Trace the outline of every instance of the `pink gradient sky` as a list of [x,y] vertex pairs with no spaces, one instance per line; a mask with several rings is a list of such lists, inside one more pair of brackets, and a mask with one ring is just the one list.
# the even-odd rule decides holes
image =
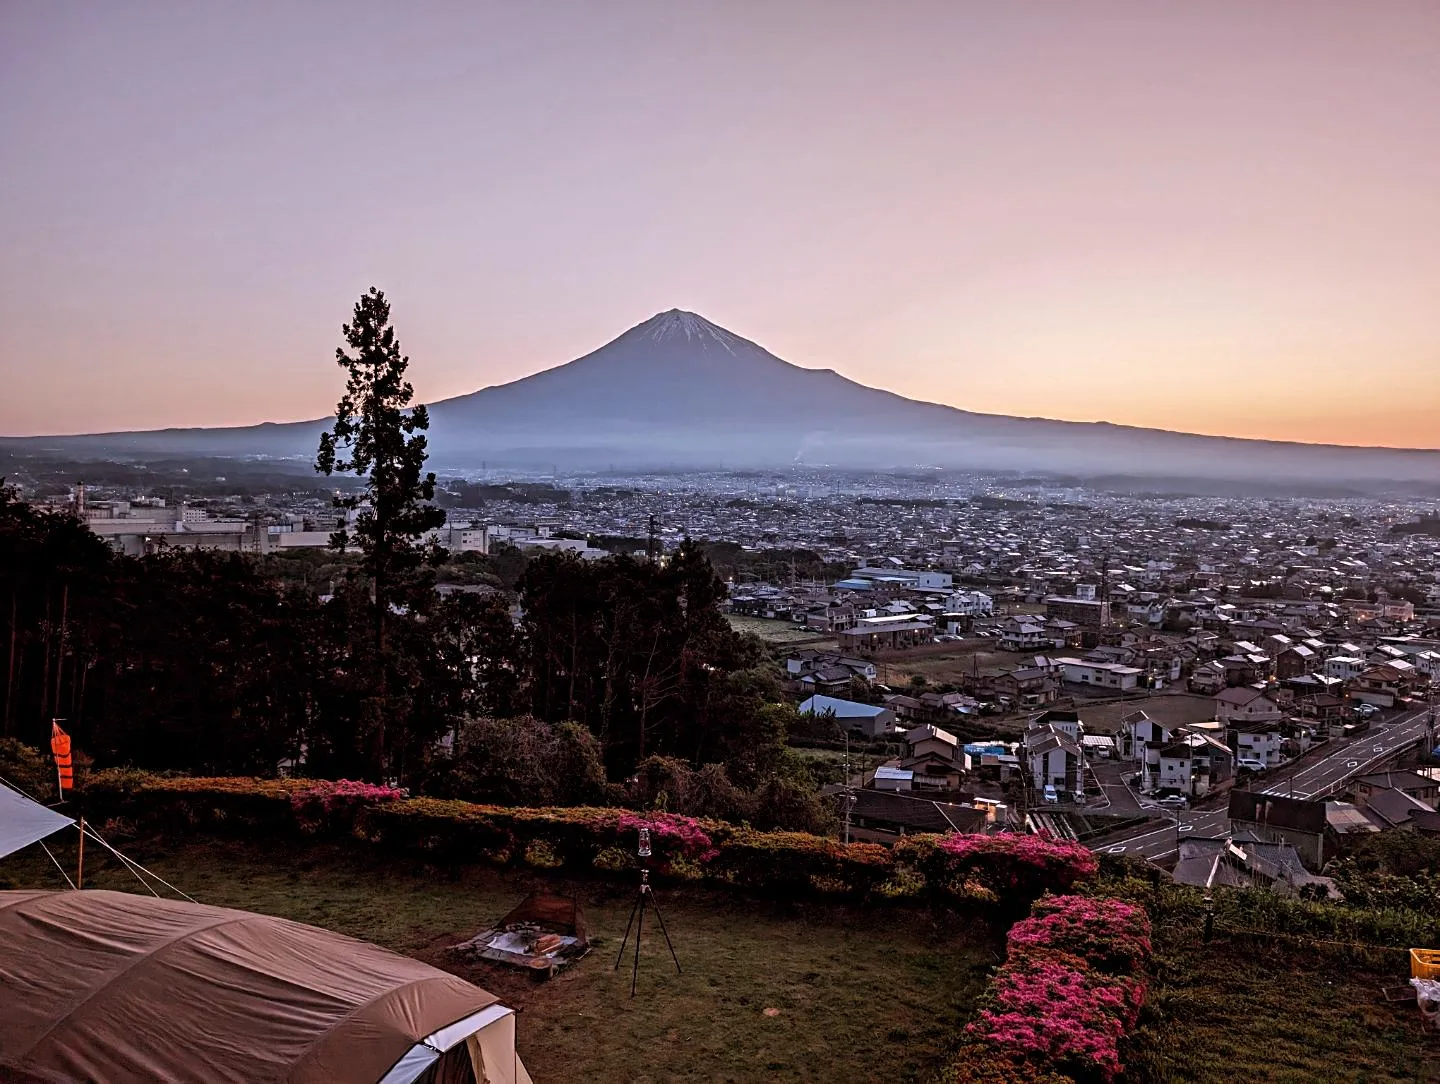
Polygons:
[[506,381],[583,354],[660,309],[691,308],[793,361],[910,395],[978,410],[1339,443],[1440,447],[1440,5],[1436,0],[1028,0],[1024,3],[812,0],[390,4],[56,2],[0,6],[0,433],[17,434],[300,419],[329,413],[342,383],[331,356],[355,296],[373,282],[389,292],[418,393],[427,401]]

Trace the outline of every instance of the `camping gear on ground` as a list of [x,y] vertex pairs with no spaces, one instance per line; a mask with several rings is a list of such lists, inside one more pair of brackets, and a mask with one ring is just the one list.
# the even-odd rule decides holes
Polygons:
[[1430,1027],[1440,1029],[1440,950],[1412,948],[1410,953],[1412,973],[1411,984],[1414,988],[1416,1000],[1423,1018]]
[[540,977],[547,978],[591,951],[583,914],[575,898],[559,897],[537,890],[529,895],[491,928],[460,944],[452,946],[452,950],[463,955],[529,969]]
[[1423,1018],[1430,1027],[1440,1029],[1440,980],[1412,978],[1410,983],[1415,989],[1416,1000]]
[[514,1048],[515,1015],[486,990],[416,960],[326,930],[251,912],[118,892],[0,890],[0,1078],[9,1080],[200,1081],[390,1084],[532,1084]]

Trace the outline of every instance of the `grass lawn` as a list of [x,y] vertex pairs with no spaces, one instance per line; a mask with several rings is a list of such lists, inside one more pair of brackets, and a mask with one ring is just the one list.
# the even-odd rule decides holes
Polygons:
[[930,685],[956,684],[976,676],[992,675],[1030,663],[1037,652],[1019,653],[994,650],[955,650],[952,646],[950,650],[934,651],[928,650],[924,653],[887,655],[882,663],[877,663],[889,676],[889,683],[898,688],[907,685],[911,676],[922,675]]
[[[677,977],[657,929],[647,917],[637,998],[629,999],[629,951],[621,973],[611,969],[634,897],[595,882],[554,887],[579,892],[596,950],[569,971],[544,984],[497,964],[464,965],[446,950],[508,911],[541,878],[480,867],[444,872],[398,863],[381,864],[339,847],[293,851],[225,843],[128,846],[125,852],[202,902],[275,914],[367,939],[455,972],[496,993],[519,1010],[519,1050],[537,1081],[638,1082],[687,1081],[924,1081],[940,1068],[1001,950],[999,940],[987,929],[949,918],[942,925],[911,911],[858,910],[815,904],[778,905],[693,890],[659,890],[658,898],[685,972]],[[0,863],[0,887],[64,887],[52,865],[33,848]],[[142,891],[136,881],[91,845],[86,853],[86,887]],[[73,848],[61,843],[55,853],[74,872]]]
[[798,645],[814,650],[834,652],[840,650],[836,636],[806,628],[788,620],[760,618],[736,614],[725,614],[727,619],[736,632],[752,632],[769,643],[780,646]]
[[1325,1082],[1440,1081],[1440,1036],[1423,1034],[1416,1002],[1385,1003],[1379,987],[1405,981],[1409,973],[1405,952],[1394,951],[1394,964],[1375,970],[1327,959],[1291,945],[1280,947],[1217,940],[1206,946],[1196,930],[1162,932],[1157,939],[1158,977],[1153,983],[1129,1063],[1129,1078],[1139,1081],[1310,1084]]

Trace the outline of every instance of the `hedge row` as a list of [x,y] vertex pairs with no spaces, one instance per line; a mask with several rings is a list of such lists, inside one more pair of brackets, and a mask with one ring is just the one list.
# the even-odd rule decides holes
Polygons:
[[894,848],[868,843],[846,843],[805,833],[766,831],[667,814],[587,807],[546,808],[498,807],[451,800],[405,797],[398,791],[361,784],[236,778],[161,777],[131,772],[101,772],[89,777],[80,796],[86,816],[98,822],[116,821],[142,832],[211,834],[247,838],[353,838],[384,850],[446,863],[493,862],[608,875],[630,874],[639,864],[635,853],[639,827],[649,828],[654,854],[647,864],[658,876],[739,887],[769,896],[819,893],[860,899],[917,897],[952,903],[985,904],[1022,915],[1043,892],[1064,892],[1095,875],[1095,859],[1082,845],[1023,835],[906,837]]
[[1121,1045],[1135,1026],[1146,992],[1146,971],[1152,955],[1150,920],[1142,908],[1115,899],[1060,895],[1037,901],[1031,917],[1012,926],[1007,939],[1007,960],[993,979],[980,1012],[966,1030],[966,1042],[951,1067],[951,1084],[992,1084],[1072,1081],[1108,1084],[1122,1072]]

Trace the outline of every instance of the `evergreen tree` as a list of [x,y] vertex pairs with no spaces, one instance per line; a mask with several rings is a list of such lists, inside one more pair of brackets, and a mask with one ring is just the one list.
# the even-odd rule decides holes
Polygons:
[[356,303],[352,322],[342,328],[347,347],[336,348],[336,361],[347,373],[346,391],[338,404],[332,430],[321,435],[315,467],[322,474],[351,473],[365,480],[361,492],[336,497],[336,506],[356,514],[352,531],[343,526],[332,536],[332,546],[343,551],[353,540],[362,553],[362,568],[373,584],[376,687],[363,721],[374,770],[384,773],[389,761],[385,727],[393,709],[389,693],[391,663],[387,640],[387,622],[398,579],[428,556],[419,539],[445,521],[444,511],[433,504],[436,475],[422,472],[427,456],[428,413],[423,405],[410,406],[414,387],[404,378],[408,365],[390,321],[390,306],[383,293],[372,286]]

